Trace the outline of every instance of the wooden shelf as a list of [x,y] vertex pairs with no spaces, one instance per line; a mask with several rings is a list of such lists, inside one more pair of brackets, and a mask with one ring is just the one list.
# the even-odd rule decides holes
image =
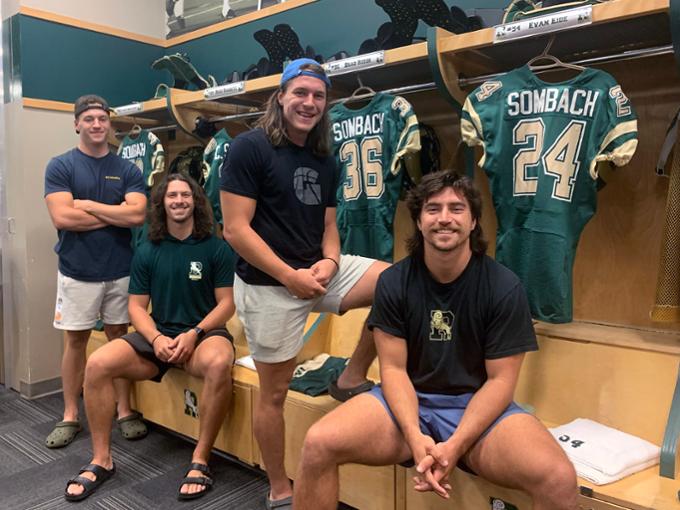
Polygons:
[[530,56],[537,55],[543,51],[552,35],[556,36],[549,52],[566,62],[603,56],[626,51],[657,47],[670,44],[669,0],[616,0],[593,5],[591,24],[577,28],[494,44],[494,28],[488,28],[469,33],[455,35],[439,28],[434,33],[439,69],[450,95],[461,104],[467,96],[458,85],[458,78],[470,78],[487,74],[509,71],[524,64]]
[[[137,123],[146,127],[174,124],[178,117],[187,129],[192,125],[194,119],[199,116],[207,117],[254,112],[261,109],[271,93],[278,87],[282,74],[278,74],[246,81],[244,93],[219,99],[205,100],[203,90],[190,91],[179,89],[170,89],[174,115],[168,110],[166,98],[148,100],[143,102],[143,111],[132,115],[122,116],[113,116],[113,121],[116,126],[123,127]],[[350,95],[358,86],[357,74],[361,75],[362,83],[376,90],[384,90],[395,87],[432,82],[432,75],[427,59],[427,44],[423,42],[386,51],[384,66],[357,73],[348,73],[331,78],[333,86],[330,92],[330,98],[334,99]]]

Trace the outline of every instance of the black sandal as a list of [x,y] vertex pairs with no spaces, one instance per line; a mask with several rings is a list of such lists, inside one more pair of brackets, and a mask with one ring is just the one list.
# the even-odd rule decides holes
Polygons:
[[[91,495],[97,488],[114,474],[116,469],[114,463],[110,470],[105,469],[104,467],[96,464],[90,464],[81,468],[81,469],[76,477],[68,480],[64,494],[66,501],[80,501],[85,499]],[[80,494],[72,494],[68,493],[68,488],[74,484],[80,484],[85,490]],[[96,475],[96,480],[91,480],[85,477],[81,476],[85,472],[90,472]]]
[[[180,484],[177,497],[179,501],[186,500],[193,500],[201,497],[211,489],[213,484],[212,474],[209,468],[206,464],[196,463],[191,463],[191,464]],[[181,488],[188,484],[197,484],[202,485],[205,487],[202,491],[194,493],[182,493]],[[206,476],[198,477],[189,477],[188,475],[191,470],[198,470]]]

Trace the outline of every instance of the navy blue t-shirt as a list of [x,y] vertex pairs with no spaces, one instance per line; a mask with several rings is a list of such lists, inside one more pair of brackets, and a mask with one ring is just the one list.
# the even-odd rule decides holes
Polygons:
[[487,379],[485,360],[496,359],[538,349],[526,295],[516,275],[486,255],[473,256],[459,278],[445,285],[436,281],[420,258],[408,257],[388,268],[380,275],[371,312],[368,319],[368,326],[405,340],[407,344],[407,372],[416,390],[420,392],[455,395],[477,391]]
[[[92,200],[109,205],[118,205],[125,201],[125,194],[133,192],[144,193],[144,185],[141,173],[133,163],[126,161],[112,153],[100,158],[91,157],[76,148],[52,159],[47,166],[45,177],[45,196],[57,192],[70,192],[74,199]],[[83,281],[103,281],[117,279],[129,275],[132,255],[130,229],[110,225],[99,229],[81,232],[58,230],[58,241],[54,249],[59,257],[59,271],[66,276]]]
[[[221,190],[254,199],[258,203],[250,226],[280,258],[295,269],[309,267],[322,258],[321,243],[323,238],[326,208],[336,208],[336,191],[338,186],[339,172],[333,157],[315,157],[309,149],[291,144],[275,148],[260,128],[238,135],[232,142],[221,176]],[[257,285],[282,285],[276,279],[252,266],[239,256],[236,273],[245,283]]]

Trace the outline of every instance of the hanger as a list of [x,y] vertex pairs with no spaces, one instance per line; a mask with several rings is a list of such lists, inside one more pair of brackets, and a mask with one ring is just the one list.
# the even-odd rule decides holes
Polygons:
[[[537,71],[551,69],[558,67],[562,67],[581,71],[585,70],[585,67],[575,64],[567,63],[563,62],[558,58],[548,53],[555,39],[555,35],[552,35],[549,40],[547,45],[543,52],[529,60],[527,63],[528,68],[532,71]],[[547,60],[551,62],[550,64],[535,64],[542,60]]]
[[142,127],[138,124],[134,124],[128,133],[128,136],[133,139],[138,137],[142,131]]
[[342,101],[344,103],[366,98],[372,96],[376,95],[376,93],[370,86],[364,85],[360,75],[357,75],[359,86],[349,97]]

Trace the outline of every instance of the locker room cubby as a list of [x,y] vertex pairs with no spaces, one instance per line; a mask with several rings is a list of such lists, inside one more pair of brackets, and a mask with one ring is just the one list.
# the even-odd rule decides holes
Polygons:
[[[668,124],[680,105],[680,76],[672,45],[680,35],[680,0],[612,0],[594,6],[591,25],[555,34],[550,53],[567,62],[599,58],[603,61],[591,64],[613,74],[632,103],[638,116],[639,146],[630,164],[615,170],[601,169],[607,185],[599,194],[597,212],[581,235],[574,271],[574,322],[566,324],[536,323],[541,350],[526,356],[515,399],[533,407],[537,416],[550,427],[580,417],[589,418],[662,445],[673,401],[680,356],[680,324],[652,322],[648,315],[655,299],[668,180],[655,174],[654,169]],[[475,85],[474,78],[516,69],[546,48],[550,35],[493,44],[493,28],[458,35],[432,28],[427,41],[385,52],[385,66],[360,72],[361,82],[377,91],[434,81],[438,88],[406,95],[420,120],[434,127],[441,141],[441,167],[469,170],[460,140],[458,109]],[[500,498],[523,510],[531,509],[528,495],[500,488],[457,469],[453,476],[453,501],[445,502],[432,495],[416,494],[411,487],[411,472],[401,467],[345,466],[341,473],[341,500],[359,508],[404,510],[458,508],[469,510],[489,508],[491,498]],[[197,117],[210,118],[244,114],[260,109],[281,78],[279,74],[246,81],[243,94],[217,100],[205,100],[202,91],[171,90],[170,99],[145,100],[142,113],[114,118],[114,126],[125,133],[134,123],[146,128],[175,127],[157,132],[165,148],[167,164],[183,149],[199,143],[190,133]],[[678,508],[676,479],[660,476],[658,465],[612,484],[599,487],[581,479],[580,509],[670,510]],[[262,462],[252,432],[252,410],[260,392],[256,374],[238,366],[233,372],[236,390],[230,414],[215,447],[255,466]],[[183,400],[177,395],[184,387],[198,392],[200,382],[172,369],[156,391],[176,397],[158,400],[149,389],[150,382],[135,385],[138,408],[149,420],[193,438],[197,435],[195,423],[184,415]],[[367,311],[359,310],[340,317],[310,317],[307,329],[311,337],[299,359],[325,352],[349,357]],[[312,398],[291,391],[285,409],[287,423],[286,450],[288,475],[294,477],[305,431],[317,419],[337,405],[329,396]],[[475,167],[475,180],[482,189],[485,205],[482,223],[493,253],[496,222],[485,174]],[[404,205],[400,201],[395,218],[395,261],[405,255],[403,242],[413,228]],[[360,85],[357,74],[334,76],[330,99],[348,97]],[[608,62],[607,57],[625,51],[671,46],[671,50],[650,57]],[[236,339],[237,357],[247,353],[247,345],[237,318],[228,323]],[[217,123],[233,136],[249,128],[249,122],[240,118]],[[377,361],[368,374],[376,380],[379,375]],[[560,72],[547,74],[546,81],[565,77]],[[670,437],[669,449],[674,456],[677,437]],[[38,106],[26,98],[23,106]],[[474,153],[475,164],[482,154]]]

